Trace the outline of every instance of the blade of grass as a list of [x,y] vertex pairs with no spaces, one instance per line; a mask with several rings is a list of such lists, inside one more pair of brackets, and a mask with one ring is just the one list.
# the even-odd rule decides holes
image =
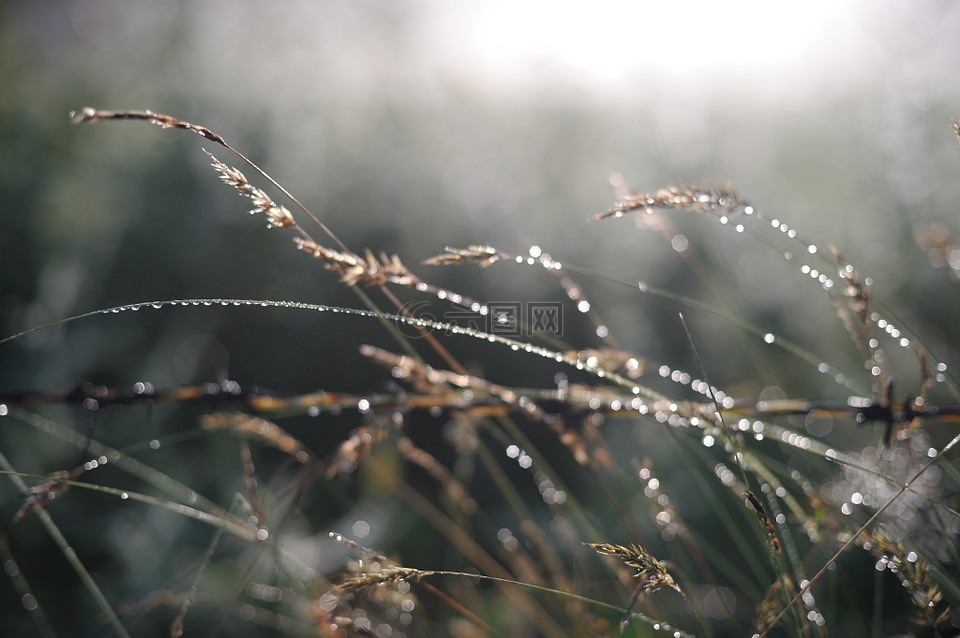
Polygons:
[[[129,635],[110,604],[95,581],[50,515],[42,505],[38,505],[34,512],[50,537],[80,579],[88,593],[90,594],[114,633],[121,638],[129,638]],[[0,451],[0,467],[21,494],[28,495],[30,490],[20,475],[4,454]]]

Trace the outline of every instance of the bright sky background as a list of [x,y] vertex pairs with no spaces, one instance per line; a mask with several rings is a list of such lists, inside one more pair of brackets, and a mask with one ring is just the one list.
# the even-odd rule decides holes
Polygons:
[[716,2],[709,0],[686,0],[666,2],[625,2],[617,0],[596,0],[588,4],[534,0],[523,2],[497,0],[486,2],[461,2],[441,3],[424,14],[426,23],[456,54],[458,64],[468,64],[486,80],[529,82],[532,75],[567,75],[578,83],[627,88],[646,79],[687,84],[699,81],[747,80],[776,82],[781,78],[828,71],[833,74],[849,71],[860,62],[869,3],[862,1],[807,0],[801,3],[784,3],[755,0]]

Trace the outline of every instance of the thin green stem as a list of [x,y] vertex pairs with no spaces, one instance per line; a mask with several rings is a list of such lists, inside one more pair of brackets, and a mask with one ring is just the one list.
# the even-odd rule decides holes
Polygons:
[[[80,579],[86,589],[93,598],[107,622],[115,633],[122,638],[130,638],[128,633],[95,581],[50,515],[42,505],[38,504],[35,509],[35,514],[49,535]],[[0,451],[0,473],[7,475],[21,494],[30,494],[30,489],[23,480],[23,476],[12,465],[4,454]]]
[[958,434],[919,470],[869,518],[823,566],[807,583],[764,629],[760,634],[760,638],[764,638],[790,608],[819,580],[844,552],[852,546],[860,535],[866,530],[904,493],[909,490],[910,486],[931,466],[938,463],[948,451],[960,442],[960,434]]

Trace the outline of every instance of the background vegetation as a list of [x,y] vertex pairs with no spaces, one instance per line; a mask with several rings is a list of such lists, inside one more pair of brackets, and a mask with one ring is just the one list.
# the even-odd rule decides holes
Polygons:
[[[580,275],[576,279],[622,349],[699,376],[699,366],[676,312],[683,312],[711,382],[734,397],[845,399],[852,390],[728,322],[632,288],[639,280],[726,310],[829,361],[869,395],[873,380],[826,294],[778,250],[702,215],[667,214],[655,225],[630,219],[588,222],[614,202],[609,176],[619,171],[641,193],[672,184],[728,181],[768,219],[782,220],[822,249],[832,244],[874,284],[870,292],[948,366],[956,359],[957,273],[915,240],[927,228],[951,237],[956,229],[958,149],[950,128],[960,102],[957,65],[959,14],[951,4],[927,2],[832,12],[816,5],[752,23],[696,15],[628,14],[613,5],[588,16],[542,7],[538,25],[556,44],[517,50],[509,64],[498,58],[523,16],[495,23],[426,2],[386,9],[373,3],[293,3],[280,10],[253,2],[133,3],[91,0],[74,2],[9,2],[0,9],[0,130],[0,332],[3,336],[81,312],[139,301],[195,297],[281,299],[356,307],[359,300],[330,272],[292,248],[289,236],[243,214],[246,203],[217,182],[193,135],[134,124],[70,127],[66,113],[83,106],[149,108],[208,125],[267,169],[355,250],[395,253],[429,282],[483,300],[564,301],[565,341],[578,349],[604,345],[552,276],[538,269],[509,266],[438,268],[418,265],[447,246],[487,244],[518,255],[537,245],[558,259],[631,285]],[[67,390],[81,380],[122,387],[143,380],[165,388],[229,378],[287,392],[325,390],[358,393],[395,389],[389,371],[357,353],[360,343],[398,349],[376,321],[278,310],[172,310],[78,321],[0,345],[0,391]],[[774,576],[756,528],[737,510],[736,524],[717,517],[739,505],[711,475],[717,458],[690,461],[691,443],[677,445],[652,423],[617,418],[603,432],[620,470],[633,476],[632,459],[649,460],[690,530],[717,531],[708,555],[720,556],[746,534],[757,546],[752,589],[719,576],[687,575],[703,589],[687,591],[714,635],[743,635]],[[146,600],[150,593],[186,587],[210,539],[210,528],[150,507],[126,514],[96,494],[73,494],[49,507],[113,605]],[[414,514],[374,471],[339,478],[336,490],[311,486],[287,532],[301,561],[334,581],[351,552],[324,536],[331,528],[348,534],[364,520],[363,544],[424,569],[471,568],[443,534]],[[101,636],[103,627],[89,595],[34,519],[10,523],[23,500],[9,481],[1,487],[3,534],[55,630]],[[594,507],[595,482],[550,435],[517,420],[564,478],[602,536],[581,541],[643,544],[656,556],[677,560],[639,482],[622,481]],[[224,507],[245,487],[235,440],[209,436],[160,450],[148,461]],[[851,549],[834,588],[856,602],[850,626],[902,632],[912,611],[894,576],[874,570],[875,555]],[[193,431],[206,406],[101,410],[96,437],[116,448]],[[470,372],[504,386],[555,387],[558,365],[466,339],[443,342]],[[77,451],[23,426],[4,425],[1,449],[20,471],[44,474],[74,465]],[[222,620],[245,590],[242,561],[214,560],[203,578],[228,584],[186,617],[212,633],[256,632],[254,624]],[[517,513],[481,472],[468,486],[488,521],[473,533],[482,546],[504,551],[504,528],[521,537]],[[587,550],[559,554],[579,593],[624,607],[629,595]],[[335,417],[288,419],[283,426],[324,458],[363,421],[353,413]],[[556,531],[531,474],[503,453],[508,441],[484,439],[542,529]],[[881,430],[839,420],[822,435],[836,448],[858,455],[878,450]],[[462,455],[440,436],[446,419],[415,417],[408,424],[410,437],[449,467]],[[775,57],[767,32],[804,45],[777,66],[742,67],[721,52],[756,38],[756,58]],[[884,367],[902,393],[920,391],[920,372],[911,352],[890,348]],[[457,632],[459,616],[428,596],[413,627],[430,636]],[[561,51],[600,29],[613,42],[636,41],[580,66]],[[823,488],[852,478],[787,450],[776,463],[817,476]],[[17,634],[31,627],[14,584],[3,582],[4,629]],[[702,632],[675,597],[650,608],[693,634]],[[528,621],[496,613],[509,596],[491,593],[483,617],[506,633]],[[737,603],[724,618],[708,619],[701,602],[710,591],[729,592]],[[437,501],[434,482],[388,457],[396,477]],[[53,408],[43,414],[85,432],[87,415],[74,408]],[[653,374],[642,382],[677,399],[704,399]],[[263,451],[256,461],[266,476],[282,476],[283,458]],[[171,615],[152,610],[133,633],[169,626]],[[955,434],[950,424],[929,426],[930,445],[940,447]],[[945,478],[935,497],[955,505],[956,485]],[[842,636],[847,618],[835,611],[827,633]],[[465,585],[437,586],[468,602]],[[952,399],[938,387],[930,400]],[[605,614],[614,632],[618,612]]]

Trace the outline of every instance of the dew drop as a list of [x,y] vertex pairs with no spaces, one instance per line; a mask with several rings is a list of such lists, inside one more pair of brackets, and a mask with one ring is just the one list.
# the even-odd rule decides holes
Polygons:
[[33,611],[37,609],[39,605],[35,597],[31,593],[27,593],[22,596],[21,601],[24,608],[28,611]]
[[352,530],[355,537],[360,538],[364,538],[369,535],[371,529],[369,523],[363,520],[358,520],[352,525]]
[[317,603],[321,610],[328,612],[333,611],[337,606],[339,602],[338,598],[334,594],[326,593],[321,596]]

